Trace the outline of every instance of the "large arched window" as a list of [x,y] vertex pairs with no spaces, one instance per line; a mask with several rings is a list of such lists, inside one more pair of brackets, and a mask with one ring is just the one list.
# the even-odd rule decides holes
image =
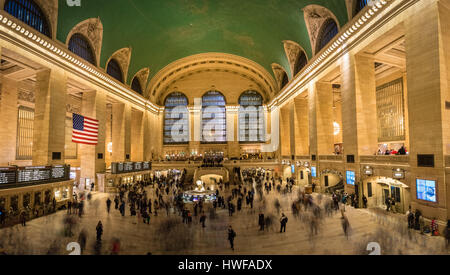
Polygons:
[[49,24],[47,20],[45,15],[40,8],[34,1],[30,0],[7,0],[5,3],[4,10],[8,13],[30,26],[37,30],[41,33],[51,38],[51,34]]
[[89,43],[86,38],[82,35],[78,33],[77,33],[73,35],[72,36],[69,41],[68,47],[70,51],[76,54],[90,63],[94,65],[96,64],[95,60],[94,53]]
[[136,77],[134,77],[132,83],[131,87],[132,89],[133,90],[138,93],[142,95],[143,94],[143,90],[140,83],[139,79]]
[[188,101],[187,97],[183,94],[179,92],[173,92],[166,98],[165,103],[164,131],[164,144],[185,144],[189,143],[189,120]]
[[364,9],[365,6],[367,6],[369,0],[357,0],[356,3],[355,8],[354,15],[356,15],[363,9]]
[[263,105],[263,98],[258,92],[254,91],[247,91],[242,94],[239,100],[239,142],[244,143],[250,142],[252,143],[265,142],[265,123]]
[[294,68],[294,76],[299,72],[306,66],[308,62],[307,57],[304,51],[300,51],[302,52],[298,55]]
[[118,80],[118,81],[123,83],[123,74],[119,64],[115,59],[111,59],[108,64],[107,69],[107,74]]
[[317,42],[316,53],[317,53],[327,45],[338,33],[339,32],[338,27],[336,23],[333,19],[329,18],[324,23],[319,34]]
[[202,96],[202,143],[226,143],[226,104],[225,97],[219,92],[215,91],[211,91]]

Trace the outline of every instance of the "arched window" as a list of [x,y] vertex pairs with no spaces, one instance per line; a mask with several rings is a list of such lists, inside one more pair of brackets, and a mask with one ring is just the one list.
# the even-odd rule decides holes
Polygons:
[[37,30],[41,33],[51,38],[51,34],[48,22],[45,15],[40,8],[34,1],[30,0],[7,0],[5,3],[4,10],[8,13],[30,26]]
[[248,91],[243,93],[239,99],[239,142],[244,143],[250,142],[252,143],[265,142],[265,123],[263,105],[263,98],[258,92],[254,91]]
[[363,9],[364,9],[365,6],[367,6],[369,0],[357,0],[356,3],[354,14],[355,15],[356,15]]
[[299,72],[306,66],[308,61],[306,56],[305,52],[301,51],[302,52],[298,55],[294,68],[294,76]]
[[185,144],[189,143],[189,120],[188,101],[187,97],[183,94],[179,92],[173,92],[166,98],[165,103],[164,128],[164,144]]
[[78,33],[76,33],[70,38],[68,47],[70,51],[76,54],[90,63],[94,65],[96,65],[94,54],[92,49],[89,43],[86,38],[82,35]]
[[136,77],[134,77],[132,83],[131,87],[132,89],[133,90],[138,93],[142,95],[143,93],[143,92],[139,79]]
[[289,83],[289,79],[287,74],[285,71],[283,74],[281,89],[282,89]]
[[122,71],[119,64],[115,59],[111,59],[107,67],[107,74],[118,80],[118,81],[123,83],[123,76]]
[[226,104],[225,97],[219,92],[215,91],[211,91],[202,96],[202,143],[226,143]]
[[317,42],[316,53],[317,53],[327,45],[338,33],[339,32],[338,27],[336,23],[333,19],[329,18],[330,19],[326,20],[322,27],[320,33],[319,31],[319,36]]

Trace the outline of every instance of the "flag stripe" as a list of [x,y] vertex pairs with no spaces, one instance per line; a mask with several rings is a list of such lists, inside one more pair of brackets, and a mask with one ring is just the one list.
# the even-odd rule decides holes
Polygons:
[[89,145],[98,145],[98,135],[99,121],[97,120],[82,116],[77,114],[73,114],[73,125],[72,142],[77,143]]

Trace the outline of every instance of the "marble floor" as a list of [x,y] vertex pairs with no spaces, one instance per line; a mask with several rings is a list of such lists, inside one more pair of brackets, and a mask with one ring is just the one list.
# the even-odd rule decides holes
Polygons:
[[[381,210],[355,209],[347,206],[345,212],[351,227],[348,239],[344,234],[341,223],[341,213],[337,212],[330,216],[325,214],[318,224],[318,234],[311,234],[310,218],[313,213],[302,211],[300,217],[293,217],[290,205],[299,196],[296,188],[291,194],[283,195],[273,191],[269,195],[265,195],[265,206],[264,215],[272,217],[274,224],[268,231],[260,232],[258,225],[258,215],[263,203],[256,198],[253,210],[244,205],[243,210],[230,217],[227,210],[218,210],[215,219],[207,214],[206,228],[202,228],[199,222],[199,217],[194,217],[192,225],[181,224],[181,217],[175,213],[167,214],[165,210],[160,210],[157,217],[152,215],[150,225],[144,223],[136,217],[131,217],[127,208],[125,218],[112,205],[111,214],[106,212],[106,200],[109,194],[95,193],[90,201],[86,203],[85,213],[81,219],[73,215],[76,224],[73,230],[74,237],[65,237],[63,221],[67,215],[65,211],[60,212],[28,222],[26,228],[20,225],[0,230],[0,249],[9,254],[29,255],[54,254],[68,255],[67,245],[72,242],[77,242],[79,233],[83,229],[88,235],[86,248],[82,254],[110,254],[113,239],[120,239],[120,255],[144,255],[150,253],[154,255],[280,255],[368,255],[367,245],[372,242],[380,243],[381,254],[448,254],[443,237],[433,237],[419,234],[406,228],[406,219],[404,215],[387,214]],[[232,225],[237,234],[235,241],[235,250],[231,251],[227,238],[227,227]],[[279,233],[279,220],[282,211],[289,217],[286,233]],[[101,246],[96,246],[96,225],[101,219],[104,230]],[[315,193],[314,200],[320,204],[330,198]],[[279,213],[274,206],[276,199],[282,205]],[[150,195],[154,191],[149,189]]]

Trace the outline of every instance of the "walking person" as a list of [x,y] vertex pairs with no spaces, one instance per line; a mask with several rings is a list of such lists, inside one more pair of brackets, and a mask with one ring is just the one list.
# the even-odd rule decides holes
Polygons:
[[228,229],[228,239],[230,243],[231,248],[234,252],[234,240],[236,236],[236,234],[231,225],[230,225]]
[[108,214],[110,213],[110,209],[112,201],[111,201],[109,197],[106,202],[107,206],[107,210]]
[[286,214],[282,213],[282,216],[280,220],[281,227],[280,229],[280,233],[286,232],[286,227],[288,220],[288,218],[284,215]]
[[103,226],[101,221],[100,220],[96,228],[97,237],[97,241],[101,241],[101,239],[103,232]]
[[260,227],[260,231],[264,231],[265,223],[265,218],[263,213],[260,213],[259,216],[259,221],[258,223]]
[[444,230],[444,235],[446,242],[446,248],[449,249],[450,245],[450,220],[448,220],[447,223],[447,225],[445,229]]
[[344,233],[344,234],[348,240],[349,235],[349,231],[350,227],[348,219],[344,213],[342,213],[342,225]]
[[202,213],[202,216],[200,218],[200,223],[202,224],[202,228],[203,228],[207,227],[205,225],[206,220],[206,216],[205,213]]

